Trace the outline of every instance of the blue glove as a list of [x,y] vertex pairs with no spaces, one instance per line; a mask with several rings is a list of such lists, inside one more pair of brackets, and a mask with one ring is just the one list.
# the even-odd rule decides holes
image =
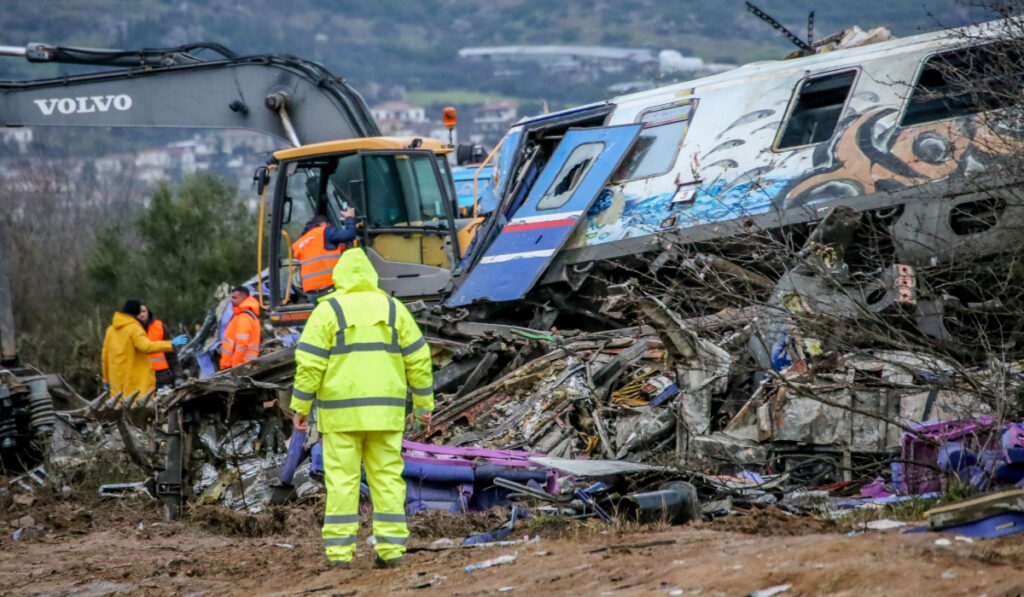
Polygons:
[[184,345],[188,343],[188,338],[185,334],[181,334],[171,340],[172,346],[177,349]]
[[102,385],[102,389],[104,392],[108,392],[110,391],[110,387],[109,383],[104,382]]

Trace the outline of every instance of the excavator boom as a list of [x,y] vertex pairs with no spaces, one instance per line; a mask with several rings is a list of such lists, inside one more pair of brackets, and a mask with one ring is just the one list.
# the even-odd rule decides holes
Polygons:
[[[169,49],[100,50],[31,44],[25,48],[0,46],[0,56],[20,56],[32,62],[50,62],[115,67],[111,70],[24,81],[0,81],[0,126],[101,126],[247,129],[278,137],[294,145],[379,135],[379,131],[363,99],[346,83],[316,63],[285,55],[263,55],[239,57],[217,44],[195,44]],[[220,55],[206,60],[191,53],[198,49],[212,50]]]

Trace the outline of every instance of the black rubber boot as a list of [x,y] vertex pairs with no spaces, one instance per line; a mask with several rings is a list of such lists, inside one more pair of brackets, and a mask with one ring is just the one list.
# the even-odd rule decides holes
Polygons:
[[374,568],[382,569],[391,568],[395,568],[401,565],[403,561],[404,557],[401,556],[396,558],[385,560],[377,556],[374,563]]

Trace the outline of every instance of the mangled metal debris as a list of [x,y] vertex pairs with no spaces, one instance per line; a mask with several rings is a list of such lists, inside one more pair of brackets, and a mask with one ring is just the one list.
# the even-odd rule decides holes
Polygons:
[[43,374],[31,367],[12,367],[0,369],[0,455],[4,471],[22,471],[41,463],[46,456],[55,430],[60,433],[62,424],[81,416],[89,408],[89,403],[75,393],[60,375]]

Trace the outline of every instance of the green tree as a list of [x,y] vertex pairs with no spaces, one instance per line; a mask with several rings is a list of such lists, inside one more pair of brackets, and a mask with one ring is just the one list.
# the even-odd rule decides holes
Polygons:
[[256,268],[256,214],[246,207],[232,182],[205,173],[188,176],[177,186],[162,184],[155,190],[151,202],[140,218],[128,226],[113,224],[101,230],[91,252],[87,272],[91,299],[97,303],[116,308],[126,298],[141,298],[163,319],[172,325],[178,323],[190,324],[200,321],[211,301],[212,290],[222,282],[237,283],[253,275]]

